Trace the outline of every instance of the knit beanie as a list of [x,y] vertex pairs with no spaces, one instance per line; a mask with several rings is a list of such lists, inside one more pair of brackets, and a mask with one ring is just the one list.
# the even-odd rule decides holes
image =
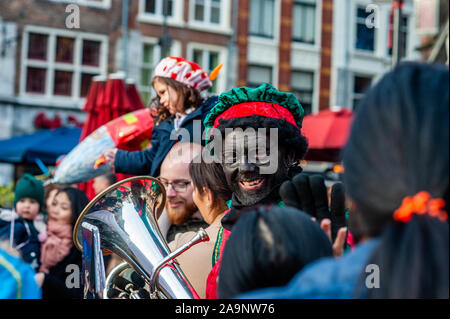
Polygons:
[[26,198],[31,198],[37,201],[40,205],[40,210],[42,210],[44,206],[44,187],[42,182],[38,180],[30,174],[26,173],[19,181],[16,186],[15,190],[14,203],[14,208],[17,202],[21,199]]
[[217,77],[222,65],[222,63],[214,69],[209,76],[199,65],[180,57],[174,57],[170,56],[161,60],[155,68],[153,77],[161,77],[170,78],[195,89],[200,92],[209,88],[212,86],[212,81]]

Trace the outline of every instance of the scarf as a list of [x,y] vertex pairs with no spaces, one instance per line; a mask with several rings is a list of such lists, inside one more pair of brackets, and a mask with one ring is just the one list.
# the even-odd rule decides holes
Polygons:
[[49,223],[47,233],[48,237],[42,245],[41,250],[41,263],[40,272],[49,273],[50,268],[54,266],[64,259],[69,253],[73,245],[72,234],[72,225],[68,224],[62,225],[54,223]]

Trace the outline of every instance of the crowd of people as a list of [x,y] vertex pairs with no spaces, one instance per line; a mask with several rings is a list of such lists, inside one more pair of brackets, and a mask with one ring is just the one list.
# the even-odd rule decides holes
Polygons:
[[[449,68],[444,66],[404,62],[380,79],[366,94],[359,104],[348,141],[343,151],[344,180],[327,188],[323,177],[304,173],[300,164],[308,149],[308,141],[301,131],[304,111],[294,94],[279,91],[267,83],[256,88],[240,87],[206,99],[200,94],[212,86],[212,79],[196,64],[181,58],[167,57],[156,66],[152,84],[157,96],[153,101],[155,121],[150,148],[135,153],[111,148],[104,153],[113,172],[156,177],[164,185],[167,201],[158,222],[161,232],[172,251],[186,244],[202,227],[211,240],[195,245],[176,258],[181,268],[200,298],[449,298],[448,210],[449,152]],[[0,288],[0,298],[83,298],[82,288],[68,288],[66,267],[70,264],[81,265],[81,254],[74,246],[72,236],[75,222],[88,201],[86,195],[76,188],[59,185],[47,185],[25,173],[15,188],[14,210],[0,213],[0,273],[7,283]],[[95,179],[94,186],[98,194],[116,182],[114,173]],[[367,266],[379,267],[379,276],[373,285],[367,285]],[[108,271],[122,261],[114,256],[106,261]],[[189,131],[177,139],[172,136],[181,129]],[[205,139],[197,141],[196,126]]]

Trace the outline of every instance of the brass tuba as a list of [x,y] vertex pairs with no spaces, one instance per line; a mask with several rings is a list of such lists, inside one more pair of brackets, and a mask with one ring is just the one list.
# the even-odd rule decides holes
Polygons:
[[[75,246],[83,253],[83,270],[84,298],[127,298],[136,299],[149,297],[157,299],[162,298],[190,299],[199,297],[183,273],[174,259],[180,254],[197,243],[210,240],[202,228],[192,240],[175,251],[171,252],[158,226],[157,220],[164,208],[166,196],[164,186],[155,178],[144,176],[139,176],[126,179],[111,186],[96,196],[85,208],[77,220],[73,233]],[[102,254],[110,254],[112,251],[127,262],[115,267],[106,278]]]

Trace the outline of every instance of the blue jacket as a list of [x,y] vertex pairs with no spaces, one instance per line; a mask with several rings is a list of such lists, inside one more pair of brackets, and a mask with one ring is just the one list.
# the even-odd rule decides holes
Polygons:
[[[214,107],[218,100],[217,96],[213,96],[202,103],[200,107],[186,117],[181,124],[180,129],[184,128],[188,134],[179,135],[176,139],[170,139],[171,134],[174,129],[174,115],[153,128],[151,147],[143,151],[131,152],[120,150],[117,151],[114,164],[116,172],[121,173],[137,175],[148,175],[156,177],[159,176],[160,167],[164,159],[174,144],[176,140],[184,142],[200,142],[204,145],[202,138],[204,127],[203,121],[210,110]],[[201,128],[201,132],[196,132],[198,129],[194,127],[194,120],[201,121],[197,122]]]
[[338,259],[334,258],[324,258],[308,265],[304,268],[284,287],[271,288],[267,288],[242,294],[237,298],[246,299],[347,299],[354,298],[354,294],[364,272],[364,268],[375,249],[379,243],[379,239],[373,239],[357,246],[353,252],[350,252]]
[[41,290],[38,286],[34,278],[36,272],[27,264],[22,262],[20,258],[14,257],[0,249],[0,299],[40,299],[42,295]]

